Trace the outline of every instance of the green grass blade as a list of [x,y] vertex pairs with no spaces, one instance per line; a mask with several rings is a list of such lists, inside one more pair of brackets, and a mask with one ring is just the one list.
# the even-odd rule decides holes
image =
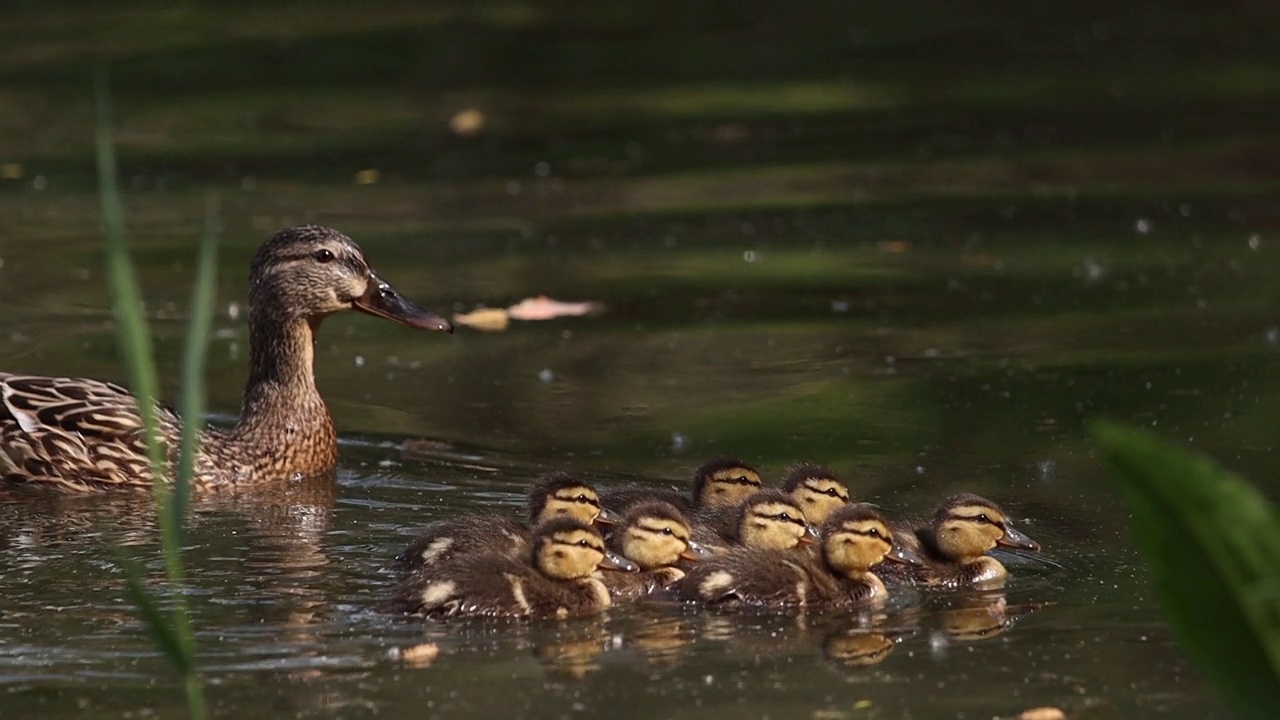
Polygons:
[[155,600],[146,588],[140,568],[117,547],[113,546],[117,561],[125,572],[130,596],[134,603],[138,608],[151,636],[171,665],[183,675],[193,672],[193,662],[186,646],[170,626]]
[[[113,301],[114,314],[118,325],[118,338],[122,354],[130,371],[132,389],[138,400],[138,408],[144,423],[150,460],[157,477],[161,476],[164,466],[164,452],[159,442],[154,403],[158,393],[158,380],[153,358],[151,341],[135,274],[128,252],[124,226],[124,210],[117,182],[111,113],[109,82],[105,68],[99,68],[95,74],[96,126],[96,154],[101,203],[107,242],[107,275]],[[165,484],[155,483],[157,498],[165,495]]]
[[180,413],[184,419],[177,476],[169,509],[174,517],[175,527],[181,528],[184,520],[200,432],[205,409],[205,376],[207,352],[216,295],[217,233],[219,210],[216,196],[211,194],[206,197],[206,214],[204,231],[200,245],[182,370],[182,393],[179,405]]
[[1148,433],[1101,421],[1092,427],[1132,509],[1134,538],[1151,567],[1164,610],[1179,641],[1240,718],[1272,718],[1280,704],[1280,595],[1275,591],[1280,580],[1280,526],[1272,505],[1249,484],[1202,456],[1167,445]]

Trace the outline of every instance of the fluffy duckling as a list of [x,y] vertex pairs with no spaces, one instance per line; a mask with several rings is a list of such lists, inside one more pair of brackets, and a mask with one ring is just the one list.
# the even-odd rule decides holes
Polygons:
[[992,586],[1002,584],[1008,574],[1001,562],[985,554],[996,547],[1040,551],[1039,544],[1013,527],[1005,513],[994,503],[980,496],[966,493],[953,496],[942,502],[927,527],[898,527],[900,542],[925,558],[924,566],[889,569],[885,578],[903,580],[927,586],[958,587],[971,585]]
[[822,525],[832,514],[850,503],[850,496],[847,486],[830,467],[808,463],[801,463],[790,468],[784,476],[781,485],[783,492],[787,493],[800,504],[808,521],[816,525]]
[[532,526],[556,517],[571,517],[587,524],[595,522],[610,524],[616,521],[616,515],[602,508],[598,494],[589,484],[566,473],[551,473],[532,483],[528,491],[528,525],[506,516],[472,514],[434,522],[404,551],[393,561],[391,567],[399,572],[410,572],[422,567],[434,566],[449,562],[458,557],[485,554],[496,554],[513,560],[527,553]]
[[804,511],[790,495],[774,490],[765,490],[750,496],[739,507],[722,507],[705,517],[705,521],[695,527],[694,538],[718,553],[734,547],[747,547],[770,551],[788,550],[802,544],[811,544],[817,537],[817,530],[807,521]]
[[691,483],[691,496],[686,496],[676,490],[634,486],[605,491],[603,499],[605,506],[622,513],[635,504],[648,501],[660,501],[669,503],[685,514],[698,513],[714,508],[735,506],[763,487],[761,475],[757,469],[736,458],[720,456],[710,459],[695,470]]
[[683,514],[668,502],[651,501],[634,505],[626,514],[623,523],[608,537],[611,548],[639,566],[640,573],[605,573],[601,575],[615,601],[643,597],[666,587],[684,576],[684,571],[674,566],[681,560],[694,562],[710,557],[710,552],[691,539],[691,529]]
[[885,586],[871,569],[887,562],[918,564],[923,561],[910,550],[895,544],[893,533],[884,519],[866,505],[850,505],[832,514],[823,525],[821,551],[816,558],[806,553],[781,553],[753,548],[741,548],[701,564],[690,571],[676,587],[676,594],[683,599],[727,607],[747,606],[771,608],[830,608],[882,603],[887,594]]
[[396,612],[438,618],[453,617],[564,618],[596,613],[612,604],[608,590],[596,575],[597,569],[618,567],[619,558],[606,550],[604,540],[595,528],[571,517],[558,517],[538,525],[532,532],[529,555],[523,562],[498,555],[484,555],[451,565],[425,567],[405,578],[387,609]]

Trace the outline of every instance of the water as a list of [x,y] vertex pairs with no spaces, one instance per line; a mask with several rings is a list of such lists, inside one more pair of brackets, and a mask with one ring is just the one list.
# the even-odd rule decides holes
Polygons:
[[[0,223],[0,368],[123,380],[102,280],[87,78],[92,57],[111,54],[129,220],[171,398],[205,188],[218,190],[226,217],[209,385],[216,422],[234,415],[246,365],[245,274],[251,250],[279,226],[313,220],[345,229],[400,291],[439,311],[508,305],[531,295],[604,302],[604,314],[438,338],[360,317],[326,321],[317,350],[317,377],[344,438],[337,479],[197,502],[187,543],[190,599],[216,717],[632,717],[991,718],[1053,704],[1080,718],[1219,718],[1223,712],[1174,644],[1125,529],[1127,514],[1083,427],[1094,416],[1126,419],[1213,454],[1276,498],[1279,343],[1275,21],[1260,2],[1230,8],[994,5],[981,13],[943,3],[874,10],[801,3],[778,15],[706,7],[514,3],[469,9],[75,11],[24,4],[0,27]],[[882,616],[724,617],[653,605],[569,623],[423,625],[374,613],[393,585],[383,567],[425,523],[466,507],[516,513],[527,481],[554,467],[613,481],[680,479],[712,452],[738,453],[776,477],[793,460],[828,462],[888,513],[920,513],[962,488],[997,498],[1046,549],[1046,561],[1010,560],[1014,576],[1003,594],[898,594]],[[180,716],[183,701],[137,618],[105,543],[121,542],[161,577],[150,504],[142,498],[78,498],[10,488],[0,493],[0,717]],[[441,648],[425,668],[388,654],[427,641]]]

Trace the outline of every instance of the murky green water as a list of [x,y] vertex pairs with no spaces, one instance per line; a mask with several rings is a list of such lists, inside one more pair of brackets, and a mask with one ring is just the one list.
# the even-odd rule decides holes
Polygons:
[[[327,322],[317,352],[318,379],[345,440],[337,481],[200,503],[186,553],[202,663],[217,717],[638,717],[988,718],[1053,704],[1080,718],[1217,717],[1223,713],[1174,645],[1125,530],[1125,511],[1082,428],[1094,416],[1132,420],[1210,453],[1280,494],[1280,204],[1276,25],[1265,3],[1184,4],[1178,8],[996,4],[983,11],[941,3],[887,8],[796,3],[770,11],[635,3],[575,7],[519,2],[469,8],[329,7],[134,10],[52,9],[24,2],[0,29],[0,368],[123,380],[105,297],[93,177],[89,68],[100,55],[112,56],[120,145],[132,227],[164,368],[174,380],[204,189],[216,189],[225,211],[218,316],[210,360],[211,404],[222,420],[235,413],[246,364],[245,275],[251,250],[279,226],[313,220],[347,230],[402,292],[443,311],[506,305],[533,294],[604,302],[605,314],[441,338],[352,317]],[[796,459],[831,463],[888,512],[920,512],[961,488],[997,497],[1046,548],[1048,562],[1019,562],[1003,595],[897,595],[884,617],[733,618],[655,607],[619,608],[596,620],[509,626],[411,623],[372,612],[393,586],[383,567],[425,523],[464,507],[513,512],[529,479],[557,467],[612,480],[681,478],[713,452],[736,453],[776,474]],[[0,495],[0,717],[180,716],[182,700],[126,598],[106,542],[128,542],[161,575],[147,501],[5,490]],[[389,660],[388,650],[428,641],[442,648],[429,668]],[[484,116],[478,134],[455,134],[449,119],[470,108]]]

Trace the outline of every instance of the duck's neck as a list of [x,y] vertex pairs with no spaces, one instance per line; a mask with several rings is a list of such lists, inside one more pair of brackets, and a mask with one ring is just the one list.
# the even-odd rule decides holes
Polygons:
[[308,472],[313,464],[331,464],[336,455],[336,436],[330,416],[315,386],[313,367],[315,332],[320,321],[276,316],[250,310],[250,373],[243,396],[241,416],[235,432],[243,438],[279,447],[285,463],[292,457],[299,458],[297,472]]

